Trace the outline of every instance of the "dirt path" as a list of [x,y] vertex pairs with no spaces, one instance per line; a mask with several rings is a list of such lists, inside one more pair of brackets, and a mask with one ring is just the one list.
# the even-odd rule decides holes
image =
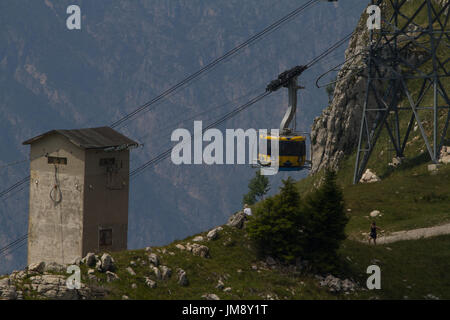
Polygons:
[[423,238],[427,238],[440,235],[445,235],[450,234],[450,223],[443,225],[426,228],[423,228],[404,231],[400,231],[391,233],[387,236],[382,236],[377,239],[377,244],[386,244],[404,240],[414,240]]

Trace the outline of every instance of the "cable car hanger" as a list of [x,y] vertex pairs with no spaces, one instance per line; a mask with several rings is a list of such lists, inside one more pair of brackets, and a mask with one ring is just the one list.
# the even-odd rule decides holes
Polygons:
[[[306,160],[306,136],[310,137],[309,133],[304,133],[296,132],[294,127],[291,124],[296,115],[298,102],[297,95],[298,90],[305,88],[298,85],[298,78],[308,67],[305,65],[300,65],[281,73],[278,78],[270,82],[266,89],[267,92],[274,92],[284,87],[288,89],[289,101],[288,108],[280,124],[280,131],[279,136],[261,135],[259,139],[266,140],[267,150],[265,153],[259,152],[257,162],[259,167],[269,167],[272,161],[278,162],[279,171],[298,171],[311,168],[312,159]],[[279,146],[279,155],[278,159],[271,158],[271,150],[269,140],[278,140]],[[309,153],[311,158],[312,152]]]

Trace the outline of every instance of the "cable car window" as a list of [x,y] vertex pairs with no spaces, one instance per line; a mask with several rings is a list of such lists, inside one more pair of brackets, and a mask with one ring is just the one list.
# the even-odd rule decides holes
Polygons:
[[67,158],[57,157],[53,157],[49,156],[48,159],[48,164],[58,164],[67,165]]
[[115,158],[103,158],[99,160],[101,161],[100,162],[99,165],[102,166],[111,166],[115,164]]
[[280,152],[279,150],[280,155],[287,156],[303,156],[305,153],[305,143],[302,141],[280,141]]
[[99,231],[99,245],[102,246],[111,246],[112,244],[112,229],[102,229],[100,230]]

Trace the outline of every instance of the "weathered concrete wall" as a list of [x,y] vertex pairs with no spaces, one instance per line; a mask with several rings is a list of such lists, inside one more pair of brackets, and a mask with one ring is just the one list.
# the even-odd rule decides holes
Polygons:
[[[30,164],[31,177],[30,184],[30,194],[28,254],[28,264],[44,261],[48,262],[69,263],[75,258],[82,255],[83,202],[85,161],[84,150],[77,147],[61,136],[53,135],[34,143],[31,147],[30,157],[32,160]],[[57,176],[62,194],[62,201],[56,205],[50,198],[50,191],[55,185],[55,164],[49,164],[46,155],[67,158],[67,165],[57,165]]]
[[[118,251],[127,249],[128,211],[129,183],[129,150],[117,152],[106,152],[99,150],[87,150],[86,155],[85,186],[84,219],[83,227],[84,231],[83,242],[83,255],[92,251]],[[112,246],[99,248],[99,230],[102,229],[112,229]],[[109,173],[106,166],[100,166],[100,160],[103,158],[115,158],[115,163]]]

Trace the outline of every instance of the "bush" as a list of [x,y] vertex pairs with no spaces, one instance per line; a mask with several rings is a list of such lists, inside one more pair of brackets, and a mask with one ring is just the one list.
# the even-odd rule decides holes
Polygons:
[[263,201],[262,205],[257,208],[247,224],[247,230],[250,237],[255,243],[260,255],[269,255],[288,262],[292,262],[296,257],[301,256],[304,242],[304,236],[302,229],[304,224],[302,212],[300,206],[300,196],[293,181],[290,177],[284,181],[279,194]]

